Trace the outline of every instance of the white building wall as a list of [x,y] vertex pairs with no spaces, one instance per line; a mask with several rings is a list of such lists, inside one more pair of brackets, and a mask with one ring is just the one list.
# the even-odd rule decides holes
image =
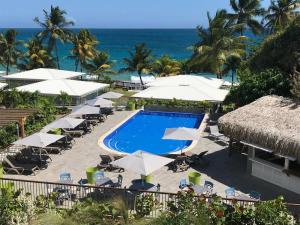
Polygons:
[[284,168],[280,166],[271,163],[257,158],[253,158],[255,159],[251,159],[252,165],[252,169],[251,174],[254,176],[281,187],[296,193],[300,195],[300,177],[299,177],[292,175],[288,175],[282,171]]

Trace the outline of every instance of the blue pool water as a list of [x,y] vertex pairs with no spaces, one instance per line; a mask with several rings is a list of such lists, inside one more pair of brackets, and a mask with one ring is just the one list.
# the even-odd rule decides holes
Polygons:
[[111,133],[104,139],[104,143],[108,148],[126,153],[132,153],[138,150],[143,150],[155,154],[164,154],[183,149],[188,147],[192,143],[191,141],[171,140],[166,140],[162,139],[166,128],[175,128],[179,127],[198,128],[204,118],[204,114],[173,113],[163,112],[140,111]]

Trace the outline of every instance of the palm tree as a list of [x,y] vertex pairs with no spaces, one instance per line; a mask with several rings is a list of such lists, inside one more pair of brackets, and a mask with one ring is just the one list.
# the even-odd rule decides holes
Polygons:
[[35,38],[31,40],[24,44],[24,46],[26,49],[26,51],[21,58],[21,63],[18,64],[18,68],[22,70],[30,70],[40,68],[49,68],[54,67],[53,59],[52,58],[48,53],[46,49],[38,38]]
[[272,33],[277,31],[287,26],[295,17],[295,16],[300,13],[295,10],[300,7],[300,3],[299,0],[272,0],[271,3],[270,7],[268,8],[268,12],[266,16],[264,17],[263,21],[266,21],[265,28],[267,28],[271,34]]
[[144,43],[142,44],[137,45],[134,47],[134,51],[129,51],[130,58],[124,58],[124,62],[126,65],[127,66],[119,71],[136,72],[137,72],[139,76],[142,86],[144,85],[142,79],[142,73],[148,72],[151,68],[151,50],[147,48],[145,44]]
[[17,61],[21,54],[21,52],[18,48],[18,47],[22,42],[17,40],[17,34],[16,30],[12,29],[8,30],[3,34],[0,34],[0,61],[2,65],[6,67],[6,74],[8,74],[10,70],[10,66],[16,65]]
[[231,22],[226,19],[226,10],[217,11],[217,12],[214,18],[211,18],[208,12],[208,16],[209,26],[207,30],[202,27],[198,27],[198,33],[200,37],[200,41],[195,46],[194,53],[187,63],[190,69],[194,72],[209,72],[217,74],[217,78],[221,78],[223,74],[223,66],[226,61],[226,57],[232,54],[245,55],[245,46],[243,42],[244,38],[243,36],[239,37],[234,35],[236,31],[236,26],[233,26]]
[[250,28],[253,33],[256,34],[260,33],[262,31],[262,27],[260,23],[255,19],[255,17],[263,15],[264,11],[261,7],[260,2],[260,0],[230,0],[231,9],[235,12],[227,14],[228,19],[229,19],[238,26],[240,33],[242,37],[246,28]]
[[232,85],[233,87],[234,80],[234,76],[236,73],[237,69],[240,65],[241,61],[242,60],[240,55],[236,54],[232,54],[228,56],[227,56],[226,60],[224,64],[223,72],[224,74],[229,72],[230,71],[231,71]]
[[65,28],[75,25],[73,21],[69,21],[65,18],[66,12],[67,11],[62,10],[58,7],[55,7],[51,6],[50,12],[43,10],[44,11],[44,15],[45,17],[44,22],[41,22],[39,18],[37,16],[34,20],[38,25],[42,27],[43,30],[38,34],[38,37],[40,37],[42,41],[46,40],[48,41],[47,45],[48,47],[48,53],[51,54],[55,48],[55,50],[57,68],[60,69],[59,58],[57,42],[57,40],[59,40],[63,43],[69,40],[71,36],[71,31]]
[[91,73],[92,74],[96,74],[98,78],[99,81],[100,79],[100,77],[104,77],[104,75],[115,74],[117,73],[111,69],[113,64],[113,62],[109,60],[109,55],[106,53],[101,51],[97,51],[95,57],[94,55],[93,59],[84,64],[85,69]]
[[87,62],[89,60],[94,59],[92,58],[96,55],[97,49],[96,51],[95,47],[98,43],[96,37],[91,34],[88,30],[84,29],[81,29],[78,34],[73,35],[71,42],[73,43],[73,47],[71,50],[72,57],[75,61],[75,71],[77,71],[79,64],[80,66],[81,73],[84,66]]
[[168,55],[165,55],[155,61],[152,65],[151,67],[151,71],[161,77],[162,76],[167,76],[180,74],[181,70],[181,63],[175,60],[171,59]]

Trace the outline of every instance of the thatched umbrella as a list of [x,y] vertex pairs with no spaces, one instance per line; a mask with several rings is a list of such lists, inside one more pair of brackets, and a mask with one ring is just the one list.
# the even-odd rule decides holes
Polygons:
[[233,139],[244,141],[264,147],[273,150],[274,153],[295,158],[300,162],[300,103],[290,99],[277,96],[265,96],[248,105],[240,108],[223,116],[219,120],[219,125],[225,135]]

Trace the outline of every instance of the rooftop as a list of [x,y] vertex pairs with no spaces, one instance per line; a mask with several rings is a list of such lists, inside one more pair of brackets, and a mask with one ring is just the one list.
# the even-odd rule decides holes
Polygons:
[[38,69],[30,70],[13,74],[1,77],[7,80],[33,80],[40,81],[44,80],[61,79],[67,79],[79,77],[79,76],[84,75],[84,73],[71,71],[62,70],[45,68],[40,68]]
[[109,86],[108,84],[99,83],[93,82],[82,81],[76,80],[61,79],[57,80],[48,80],[18,87],[17,86],[17,90],[27,92],[34,92],[38,91],[42,94],[49,95],[58,95],[62,92],[64,92],[71,96],[76,97],[85,96],[98,90],[100,90]]
[[0,90],[1,90],[8,85],[5,83],[0,83]]
[[240,108],[223,116],[219,120],[219,124],[225,135],[238,140],[261,146],[268,149],[272,149],[274,153],[284,156],[295,158],[300,162],[300,103],[287,98],[276,96],[266,96],[257,100],[250,104]]

